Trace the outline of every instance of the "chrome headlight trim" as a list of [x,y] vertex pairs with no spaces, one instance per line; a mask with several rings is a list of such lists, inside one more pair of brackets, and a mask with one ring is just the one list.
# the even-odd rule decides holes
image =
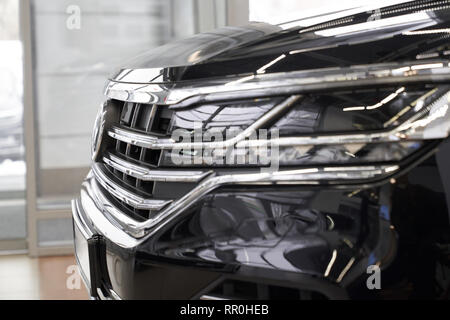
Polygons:
[[332,89],[345,86],[361,86],[375,84],[386,84],[428,81],[430,82],[450,80],[450,73],[449,60],[433,60],[426,63],[420,63],[416,61],[408,63],[394,63],[363,65],[359,65],[343,68],[327,68],[312,70],[281,73],[249,75],[238,77],[222,79],[212,79],[207,82],[181,83],[131,83],[119,82],[111,79],[105,87],[104,94],[109,98],[123,101],[169,105],[181,104],[185,100],[193,100],[189,103],[242,97],[259,97],[277,94],[291,94],[322,89]]
[[[172,149],[191,149],[200,148],[204,149],[223,148],[234,146],[238,148],[268,146],[279,147],[294,146],[317,145],[352,144],[392,142],[437,139],[445,139],[450,133],[450,111],[448,106],[450,102],[450,90],[428,106],[424,106],[411,117],[393,129],[372,133],[364,133],[328,134],[312,136],[283,137],[269,140],[244,140],[248,137],[265,123],[279,113],[285,110],[302,97],[298,95],[290,97],[269,112],[241,133],[228,140],[215,142],[205,142],[179,143],[169,139],[163,139],[147,134],[143,134],[117,127],[113,127],[106,133],[115,139],[141,147],[163,150]],[[415,106],[405,106],[410,109]]]

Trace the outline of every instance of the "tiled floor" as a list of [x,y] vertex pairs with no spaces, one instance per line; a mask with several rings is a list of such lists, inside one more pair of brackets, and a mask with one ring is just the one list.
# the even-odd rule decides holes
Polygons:
[[34,299],[79,300],[88,299],[88,295],[83,283],[77,272],[75,260],[73,256],[46,257],[38,258],[30,258],[26,255],[6,255],[0,257],[0,299]]

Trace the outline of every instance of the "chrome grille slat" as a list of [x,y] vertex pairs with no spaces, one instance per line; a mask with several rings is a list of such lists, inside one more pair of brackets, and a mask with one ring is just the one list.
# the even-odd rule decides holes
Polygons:
[[108,165],[115,169],[120,171],[125,174],[129,175],[141,180],[148,181],[173,182],[197,182],[213,172],[211,171],[195,171],[157,170],[153,170],[140,166],[131,163],[131,162],[124,160],[119,157],[110,153],[103,157],[103,161]]
[[120,200],[136,209],[151,210],[160,210],[170,203],[173,201],[169,200],[147,199],[131,192],[120,186],[111,179],[105,174],[101,168],[102,164],[98,163],[94,163],[92,166],[93,172],[96,178],[100,185],[114,196]]
[[121,128],[116,126],[112,128],[113,129],[108,131],[108,135],[113,138],[117,140],[135,145],[141,147],[149,148],[153,148],[154,145],[159,144],[168,144],[175,143],[175,141],[170,139],[159,139],[158,137],[146,134],[139,133],[129,130]]

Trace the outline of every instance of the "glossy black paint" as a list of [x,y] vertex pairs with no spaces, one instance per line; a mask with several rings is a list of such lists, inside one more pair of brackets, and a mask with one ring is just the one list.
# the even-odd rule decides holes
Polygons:
[[[147,69],[148,75],[144,82],[172,82],[204,79],[234,75],[247,75],[256,74],[257,70],[282,55],[286,56],[265,70],[265,73],[284,72],[325,68],[336,68],[357,65],[390,62],[415,61],[425,61],[444,56],[449,48],[447,33],[421,34],[410,35],[404,32],[432,29],[446,29],[450,27],[448,1],[417,1],[392,6],[358,14],[305,28],[297,27],[285,30],[275,26],[259,23],[237,28],[227,27],[166,45],[143,54],[127,64],[111,77],[117,81],[130,82],[143,82],[134,77],[130,69]],[[373,27],[346,34],[335,34],[329,32],[335,28],[367,23],[381,17],[385,19],[394,18],[422,12],[427,18],[412,17],[399,26]],[[438,55],[427,56],[430,52]]]
[[[449,220],[444,188],[440,180],[439,170],[434,156],[406,174],[376,187],[362,190],[358,188],[326,189],[250,190],[243,192],[222,190],[209,196],[197,207],[139,246],[135,252],[129,252],[112,243],[107,243],[108,270],[114,290],[124,299],[191,298],[197,296],[206,288],[225,279],[237,279],[282,285],[319,292],[330,298],[437,298],[442,293],[435,284],[439,264],[446,263],[437,244],[448,244]],[[367,265],[378,264],[382,271],[382,290],[368,290],[365,286]],[[449,144],[444,151],[448,156]]]
[[[205,198],[195,207],[154,234],[133,250],[123,248],[106,239],[107,265],[110,285],[123,299],[194,298],[211,291],[225,279],[235,279],[317,291],[329,298],[448,298],[449,288],[438,286],[439,268],[450,265],[448,255],[450,227],[447,203],[450,199],[449,144],[443,142],[438,153],[422,161],[406,163],[402,175],[371,185],[364,183],[344,186],[290,187],[219,189]],[[420,61],[426,63],[423,53],[437,53],[437,57],[443,57],[448,49],[448,34],[406,35],[403,31],[429,28],[442,29],[449,27],[448,10],[430,2],[429,21],[409,22],[402,28],[370,30],[349,36],[324,36],[317,32],[331,29],[322,24],[306,30],[298,28],[287,30],[261,25],[244,28],[227,29],[195,38],[177,45],[186,53],[177,60],[173,60],[174,46],[164,47],[126,66],[133,69],[148,68],[148,81],[162,82],[194,80],[239,74],[255,74],[257,69],[284,53],[288,55],[268,69],[266,73],[382,62]],[[429,85],[411,86],[387,107],[366,112],[345,112],[342,108],[363,105],[373,105],[401,87],[399,82],[398,86],[329,92],[306,96],[296,108],[273,125],[284,135],[377,130],[404,106],[434,87]],[[293,156],[296,166],[303,163],[384,162],[410,158],[419,147],[435,147],[439,142],[433,141],[428,144],[402,146],[397,144],[364,146],[356,159],[342,158],[345,150],[315,148],[305,155]],[[240,109],[244,115],[240,126],[247,127],[253,118],[253,113],[246,113],[255,105],[245,102],[216,122],[216,117],[223,106],[219,103],[176,110],[174,128],[192,128],[192,121],[198,119],[211,126],[218,124],[228,126],[236,121],[235,112]],[[368,290],[366,267],[375,264],[382,268],[382,290]],[[166,183],[158,183],[147,188],[162,198],[170,192],[178,197],[184,194],[191,186],[176,187]],[[407,8],[411,3],[380,10],[387,18],[394,9],[406,14],[416,12]],[[365,22],[372,13],[361,13],[339,26]],[[125,126],[131,121],[132,106],[128,105],[122,111],[121,124]],[[131,75],[121,71],[113,79],[133,82]],[[138,162],[143,160],[129,151],[128,156]],[[154,165],[171,165],[163,162],[155,161]],[[137,181],[124,181],[132,185]]]

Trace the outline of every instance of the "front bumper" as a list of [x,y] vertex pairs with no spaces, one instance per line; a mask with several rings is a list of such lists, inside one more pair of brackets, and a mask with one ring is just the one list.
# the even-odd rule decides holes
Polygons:
[[[169,298],[187,299],[216,279],[217,275],[206,272],[199,272],[191,268],[187,270],[167,267],[165,263],[160,263],[156,261],[150,265],[143,265],[149,261],[137,257],[137,253],[146,241],[137,241],[115,226],[103,216],[102,211],[97,206],[89,188],[89,177],[84,184],[79,198],[72,201],[72,207],[76,260],[79,267],[80,273],[92,299],[146,299]],[[182,280],[188,273],[190,281]]]
[[108,278],[108,271],[105,262],[106,257],[105,242],[103,237],[94,233],[96,231],[90,228],[86,223],[86,216],[77,199],[72,201],[73,224],[75,247],[75,255],[81,277],[92,299],[100,299],[105,300],[110,299],[121,300],[121,297],[112,289],[110,280]]
[[[76,258],[84,281],[92,297],[96,299],[195,299],[212,293],[219,286],[229,280],[291,288],[319,293],[326,298],[344,299],[348,297],[347,287],[365,274],[368,265],[375,264],[387,266],[395,255],[396,238],[389,221],[389,183],[363,192],[357,196],[352,190],[285,190],[277,194],[264,190],[254,193],[240,190],[214,194],[200,204],[198,209],[182,215],[163,230],[139,239],[132,237],[106,216],[91,187],[94,178],[89,175],[82,186],[80,197],[72,202]],[[305,221],[280,220],[277,214],[294,210],[305,217]],[[277,202],[280,197],[285,197],[285,202],[291,203],[286,207],[280,207]]]

